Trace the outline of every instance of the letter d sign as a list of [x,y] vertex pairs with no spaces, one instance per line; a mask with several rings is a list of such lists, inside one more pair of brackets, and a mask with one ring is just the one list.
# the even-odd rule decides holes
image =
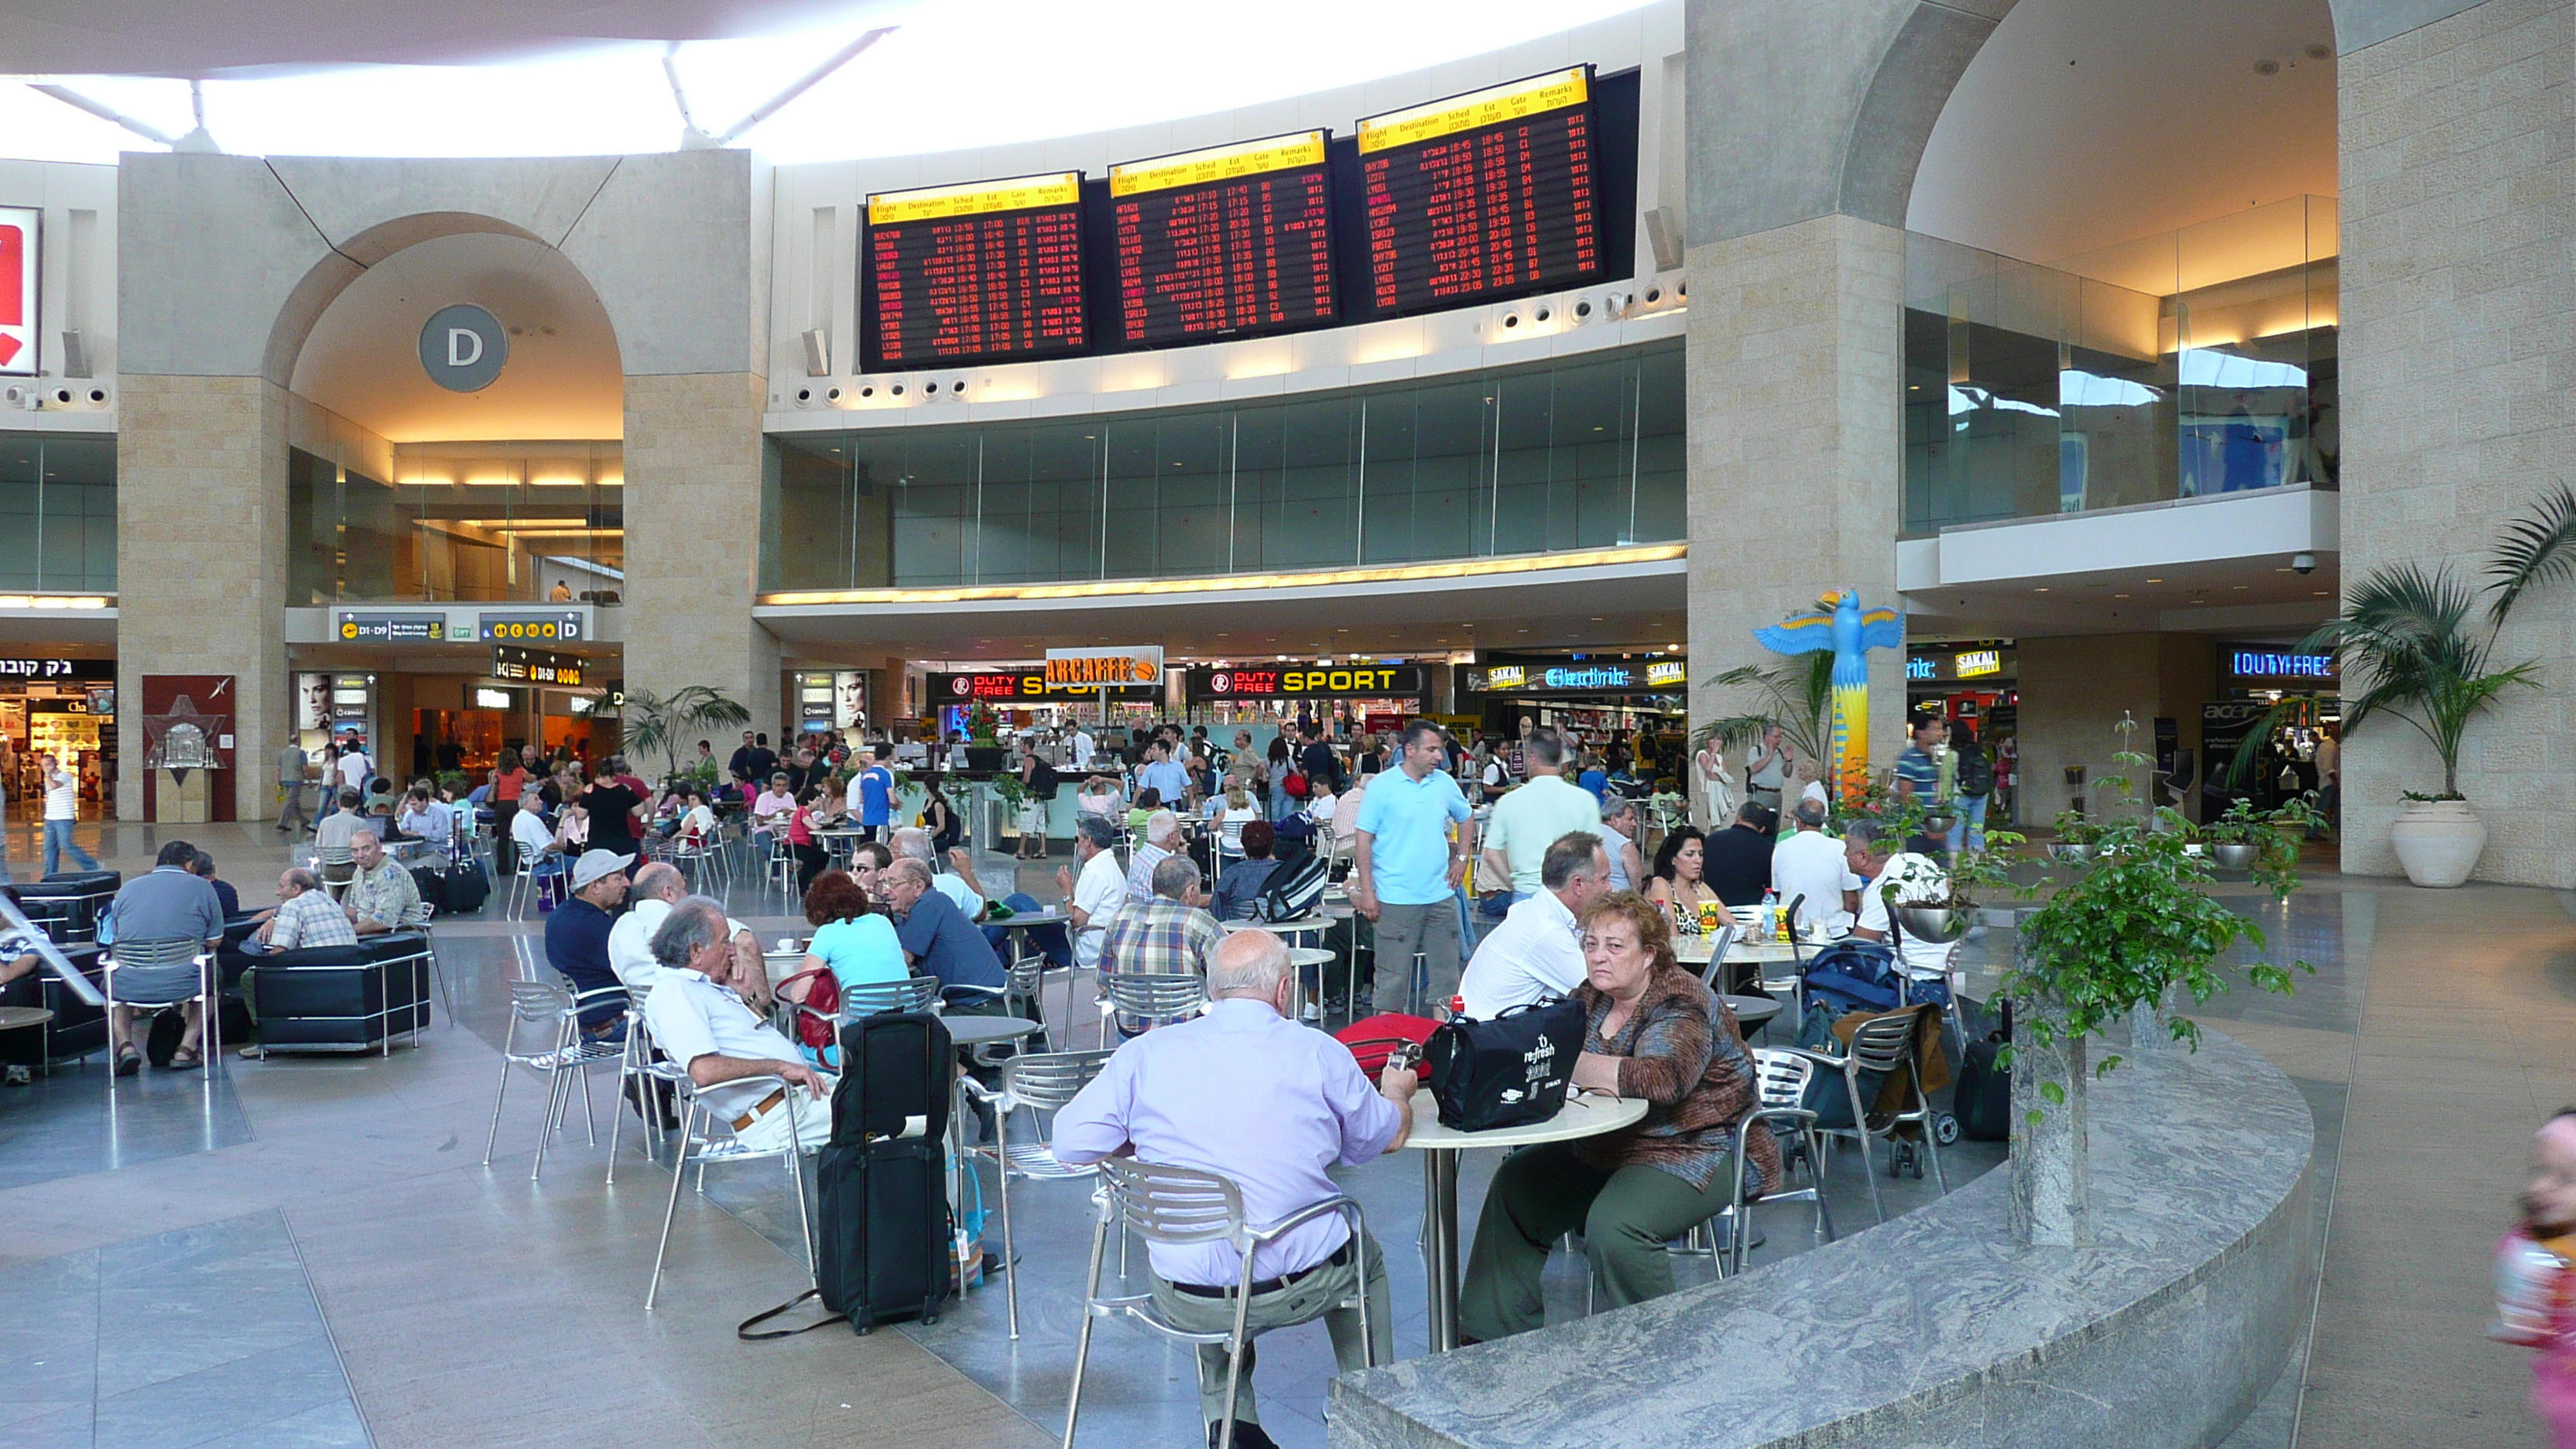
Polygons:
[[476,392],[491,384],[507,361],[507,334],[491,312],[471,304],[456,304],[439,309],[428,319],[419,337],[419,358],[426,374],[438,386],[456,392]]

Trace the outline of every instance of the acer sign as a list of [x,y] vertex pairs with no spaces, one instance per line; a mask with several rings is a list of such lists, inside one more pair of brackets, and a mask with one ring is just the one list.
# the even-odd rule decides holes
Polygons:
[[41,212],[36,208],[0,207],[0,375],[32,376],[38,373],[39,228]]

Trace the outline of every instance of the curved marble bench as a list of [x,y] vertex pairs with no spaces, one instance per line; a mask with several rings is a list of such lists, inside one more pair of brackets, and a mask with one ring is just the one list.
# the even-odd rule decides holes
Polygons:
[[[1333,1449],[1534,1449],[1602,1445],[1625,1449],[1753,1449],[1753,1445],[2204,1446],[2223,1441],[2277,1376],[2298,1333],[2314,1262],[2310,1178],[2314,1123],[2296,1087],[2249,1048],[2210,1032],[2198,1053],[2133,1057],[2091,1090],[2090,1139],[2096,1245],[2082,1249],[2025,1247],[2008,1233],[2008,1167],[1887,1223],[1734,1279],[1515,1338],[1338,1378],[1331,1388]],[[1783,1205],[1770,1231],[1803,1230],[1803,1205]]]

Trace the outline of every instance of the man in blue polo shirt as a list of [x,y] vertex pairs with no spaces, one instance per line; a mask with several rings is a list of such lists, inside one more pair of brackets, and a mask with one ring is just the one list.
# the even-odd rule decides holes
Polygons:
[[1896,791],[1900,797],[1913,799],[1927,808],[1934,805],[1939,777],[1939,765],[1933,754],[1944,727],[1938,718],[1924,717],[1913,722],[1909,746],[1901,752],[1895,764]]
[[889,747],[881,743],[871,747],[869,765],[856,777],[855,788],[858,797],[859,823],[864,832],[862,840],[882,840],[891,823],[896,784],[894,775],[887,763]]
[[1377,776],[1365,794],[1358,814],[1355,856],[1347,887],[1353,909],[1376,923],[1375,1012],[1395,1012],[1407,1009],[1413,955],[1418,949],[1426,957],[1429,1005],[1443,1015],[1461,976],[1461,942],[1454,893],[1464,873],[1468,844],[1463,828],[1473,814],[1447,770],[1439,727],[1415,718],[1401,731],[1401,768]]
[[1002,1015],[997,993],[1007,979],[993,946],[950,899],[933,888],[930,868],[920,860],[899,858],[879,877],[879,889],[896,920],[896,932],[903,950],[914,959],[919,973],[938,977],[944,988],[967,986],[993,989],[960,993],[947,999],[949,1013]]

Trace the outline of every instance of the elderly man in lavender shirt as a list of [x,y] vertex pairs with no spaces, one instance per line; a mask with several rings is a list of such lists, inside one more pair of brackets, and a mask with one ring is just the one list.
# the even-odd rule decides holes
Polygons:
[[[1057,1115],[1053,1151],[1066,1163],[1085,1164],[1130,1151],[1138,1160],[1220,1173],[1240,1186],[1249,1223],[1263,1228],[1340,1191],[1325,1170],[1367,1162],[1402,1146],[1411,1129],[1415,1073],[1390,1067],[1373,1090],[1344,1045],[1289,1018],[1294,976],[1285,944],[1271,933],[1250,930],[1226,938],[1208,965],[1209,1012],[1195,1020],[1150,1031],[1120,1047],[1103,1072]],[[1365,1364],[1358,1312],[1338,1307],[1365,1289],[1376,1358],[1391,1360],[1391,1326],[1382,1253],[1373,1241],[1354,1244],[1342,1219],[1327,1215],[1255,1250],[1247,1320],[1251,1334],[1324,1319],[1342,1371]],[[1188,1330],[1223,1333],[1232,1329],[1242,1260],[1226,1244],[1150,1247],[1155,1304],[1167,1320]],[[1227,1373],[1222,1347],[1199,1347],[1199,1387],[1212,1445],[1223,1428]],[[1261,1449],[1274,1443],[1258,1425],[1248,1347],[1232,1440],[1239,1449]]]

